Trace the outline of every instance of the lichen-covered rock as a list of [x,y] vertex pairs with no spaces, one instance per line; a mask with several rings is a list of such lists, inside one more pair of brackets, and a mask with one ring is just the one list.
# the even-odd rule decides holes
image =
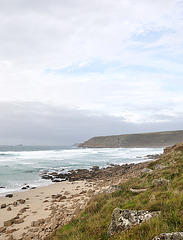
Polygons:
[[160,212],[150,212],[143,210],[139,211],[135,210],[131,210],[125,209],[115,208],[113,211],[111,224],[110,225],[108,232],[109,235],[113,235],[119,231],[119,230],[123,230],[128,229],[135,225],[139,224],[152,218],[153,217],[157,216]]
[[147,168],[145,168],[141,170],[141,173],[145,174],[150,173],[154,172],[152,171],[154,170]]
[[130,188],[130,191],[134,193],[139,193],[147,191],[147,189],[140,189]]
[[156,165],[155,165],[154,169],[156,170],[160,170],[167,167],[168,166],[166,166],[162,164],[158,164]]
[[112,185],[108,188],[101,191],[104,193],[113,193],[113,192],[121,190],[121,188],[117,185]]
[[152,182],[153,187],[166,186],[169,184],[169,180],[163,179],[165,178],[161,178],[159,179],[154,179]]
[[183,232],[175,232],[173,233],[163,233],[158,236],[157,235],[154,239],[153,237],[153,240],[183,240]]

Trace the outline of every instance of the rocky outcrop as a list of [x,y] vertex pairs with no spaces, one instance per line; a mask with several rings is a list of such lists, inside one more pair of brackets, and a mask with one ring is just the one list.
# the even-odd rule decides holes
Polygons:
[[145,221],[147,221],[153,217],[157,216],[160,212],[150,212],[143,210],[140,211],[132,210],[125,209],[115,208],[113,211],[111,224],[110,225],[108,232],[109,235],[111,236],[120,231],[128,229],[132,227]]
[[110,187],[101,191],[101,193],[108,193],[106,194],[112,193],[116,191],[120,191],[122,189],[117,185],[111,185]]
[[183,142],[182,141],[178,141],[181,143],[178,143],[172,146],[168,147],[167,146],[164,150],[164,154],[168,154],[174,151],[183,151]]
[[[146,167],[148,163],[144,162],[145,163],[132,164],[116,165],[112,165],[105,168],[101,168],[101,169],[97,166],[95,166],[90,169],[82,169],[72,170],[67,173],[62,173],[56,172],[50,173],[48,172],[43,174],[41,178],[51,180],[54,182],[59,182],[68,180],[72,182],[74,181],[83,180],[96,180],[100,179],[101,180],[105,180],[109,178],[120,178],[122,179],[131,177],[136,176],[136,177],[141,176],[141,171]],[[148,170],[148,172],[149,172],[153,170]]]
[[106,136],[94,137],[83,143],[79,144],[79,147],[88,148],[117,148],[122,147],[122,148],[143,147],[166,147],[183,141],[183,130],[179,130],[181,131],[175,131],[159,132],[151,133],[131,134],[116,135],[110,136]]
[[153,237],[153,240],[183,240],[183,232],[175,232],[173,233],[163,233],[158,236],[157,235],[154,239]]
[[153,171],[154,170],[147,168],[142,169],[141,171],[143,174],[152,173]]
[[163,179],[165,178],[161,178],[159,179],[155,179],[152,181],[152,185],[153,187],[166,186],[169,184],[169,180]]
[[156,166],[155,164],[154,170],[160,170],[165,168],[168,167],[162,164],[157,164]]

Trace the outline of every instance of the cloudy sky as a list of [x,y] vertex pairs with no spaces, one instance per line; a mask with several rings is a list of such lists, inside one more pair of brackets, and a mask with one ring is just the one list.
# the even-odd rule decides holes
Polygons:
[[65,145],[84,141],[93,136],[183,129],[183,0],[65,0],[0,0],[0,144],[48,144]]

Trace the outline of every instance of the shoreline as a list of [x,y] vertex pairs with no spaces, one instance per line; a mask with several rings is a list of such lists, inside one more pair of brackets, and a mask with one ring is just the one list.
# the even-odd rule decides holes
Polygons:
[[45,187],[40,187],[35,189],[29,190],[22,192],[17,192],[13,194],[13,197],[0,197],[0,205],[1,207],[6,204],[6,207],[1,208],[0,211],[1,216],[0,221],[0,239],[25,239],[31,236],[35,239],[43,239],[58,227],[64,225],[82,209],[90,198],[91,194],[97,190],[94,184],[85,181],[73,182],[67,182],[56,183]]
[[[0,197],[0,212],[1,216],[0,223],[0,240],[15,240],[13,239],[26,240],[31,239],[30,236],[32,236],[34,240],[43,239],[51,234],[56,228],[64,225],[69,222],[72,218],[77,216],[87,205],[93,195],[103,192],[109,192],[109,188],[113,185],[117,185],[132,177],[140,176],[142,171],[150,161],[149,161],[137,163],[138,164],[112,165],[104,169],[100,169],[97,167],[93,167],[93,170],[89,172],[90,176],[88,174],[85,170],[81,170],[77,173],[72,171],[72,178],[68,181],[57,182],[53,184],[43,187],[38,187],[34,189],[13,193],[13,197],[9,198],[5,197]],[[7,206],[2,208],[3,204]]]
[[[22,192],[36,188],[45,187],[51,185],[56,182],[62,182],[67,180],[71,180],[69,179],[70,177],[72,178],[73,173],[79,172],[81,173],[82,171],[86,173],[85,171],[92,172],[94,167],[95,168],[99,166],[91,166],[93,167],[85,168],[81,168],[73,170],[64,171],[62,171],[66,169],[61,169],[61,171],[56,170],[54,171],[45,171],[41,174],[38,174],[41,176],[40,180],[42,181],[43,179],[43,182],[30,183],[26,183],[20,186],[13,189],[8,189],[5,187],[0,185],[0,190],[2,190],[0,193],[0,198],[7,195],[8,194],[13,193]],[[139,157],[137,156],[135,161],[132,161],[128,163],[115,164],[109,163],[105,166],[103,166],[99,167],[99,170],[103,170],[102,171],[111,167],[112,166],[123,166],[132,164],[136,164],[143,163],[147,161],[150,161],[155,160],[161,156],[161,154],[157,153],[159,154],[152,154],[141,157],[142,156]],[[60,178],[59,179],[59,174],[62,177]],[[48,176],[53,176],[49,178]],[[77,180],[81,180],[83,179],[79,179]]]

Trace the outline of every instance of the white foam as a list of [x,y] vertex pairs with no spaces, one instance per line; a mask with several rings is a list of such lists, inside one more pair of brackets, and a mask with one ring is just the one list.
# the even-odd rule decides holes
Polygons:
[[[3,171],[0,175],[0,187],[3,186],[7,187],[6,189],[0,188],[0,194],[5,191],[21,189],[20,188],[25,181],[29,184],[36,184],[37,187],[40,184],[50,184],[50,181],[44,180],[40,180],[39,172],[50,171],[59,171],[64,168],[64,173],[71,169],[86,168],[90,168],[96,165],[100,167],[105,167],[111,164],[118,164],[135,163],[145,161],[147,161],[146,155],[151,154],[158,154],[163,152],[163,149],[145,148],[127,148],[129,149],[121,148],[96,148],[92,149],[72,148],[68,149],[43,150],[31,151],[12,151],[0,152],[0,171]],[[15,184],[8,184],[9,178]],[[21,182],[20,179],[24,179]]]

